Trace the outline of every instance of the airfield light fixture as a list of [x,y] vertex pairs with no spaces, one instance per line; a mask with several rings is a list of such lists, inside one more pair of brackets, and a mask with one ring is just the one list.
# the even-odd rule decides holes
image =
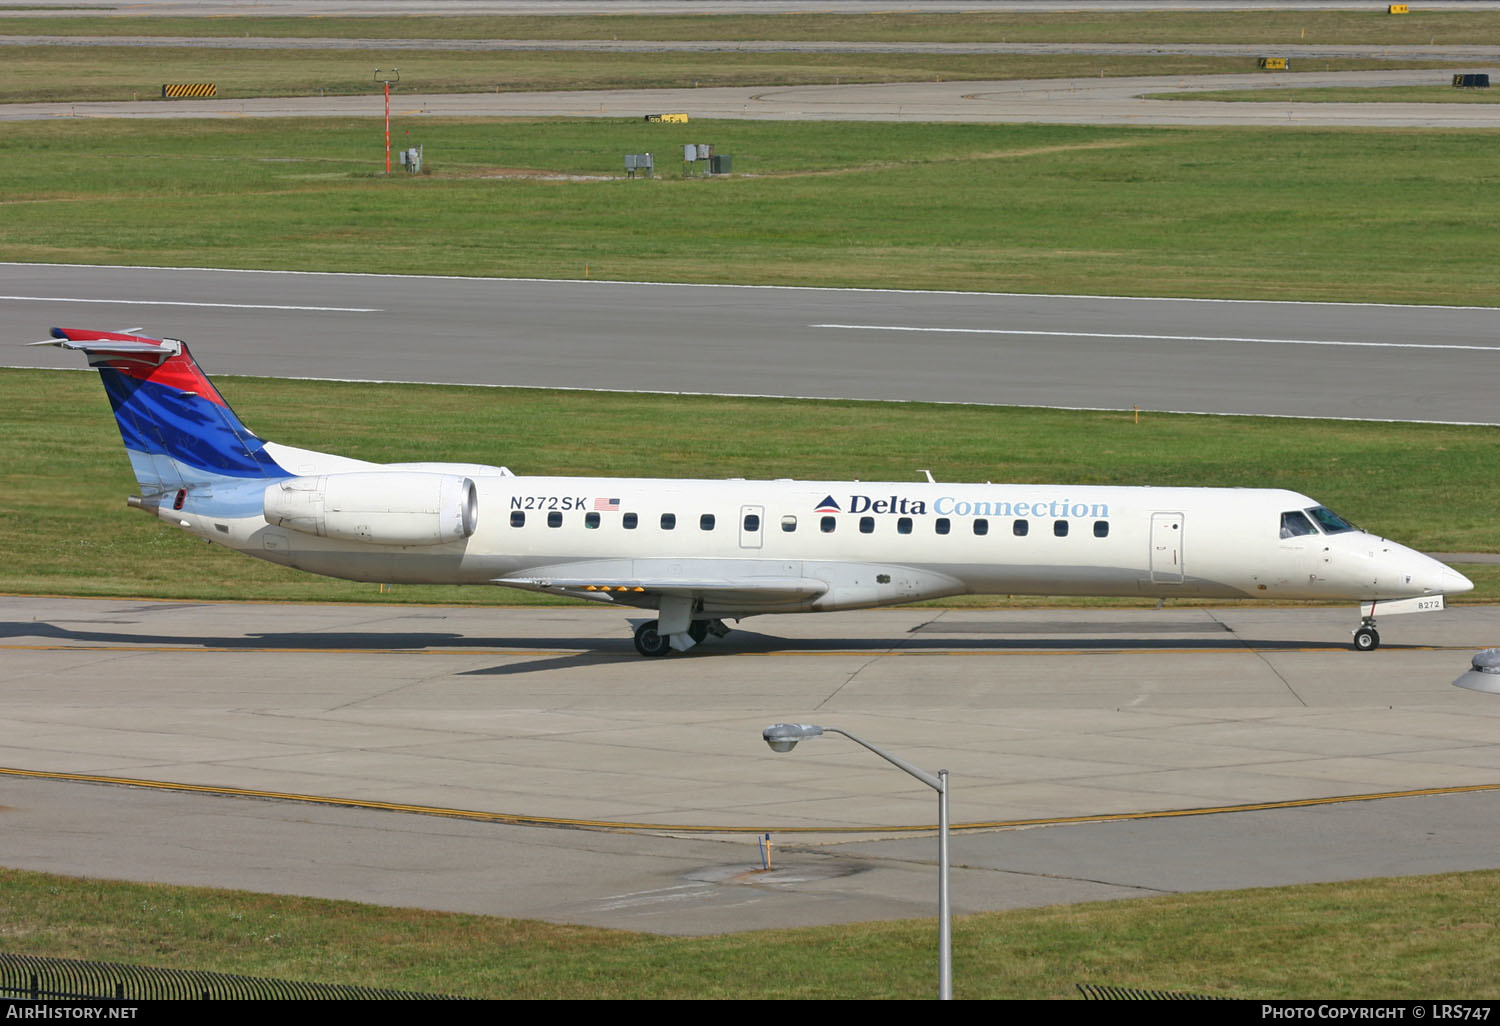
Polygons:
[[840,734],[871,751],[938,792],[939,803],[939,999],[952,1000],[951,927],[951,908],[949,892],[949,829],[948,770],[940,769],[935,776],[841,728],[806,724],[779,723],[766,727],[761,734],[773,751],[780,753],[790,752],[798,742],[830,733]]
[[1476,691],[1500,695],[1500,648],[1490,648],[1475,654],[1472,659],[1471,669],[1453,681],[1454,685]]

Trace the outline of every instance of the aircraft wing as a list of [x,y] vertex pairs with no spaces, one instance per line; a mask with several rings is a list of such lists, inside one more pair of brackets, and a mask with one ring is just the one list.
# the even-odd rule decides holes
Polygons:
[[829,582],[786,572],[801,566],[789,567],[779,562],[750,560],[621,559],[584,561],[536,568],[492,581],[496,584],[635,604],[649,596],[669,596],[711,599],[718,603],[758,605],[808,602],[825,593]]

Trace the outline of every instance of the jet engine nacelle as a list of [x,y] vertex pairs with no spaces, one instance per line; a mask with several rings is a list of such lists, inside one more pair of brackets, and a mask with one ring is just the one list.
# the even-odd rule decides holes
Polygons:
[[476,487],[471,479],[459,475],[415,472],[357,472],[285,479],[267,487],[264,492],[264,519],[271,525],[311,535],[377,545],[422,546],[462,541],[473,534],[477,526],[478,507]]

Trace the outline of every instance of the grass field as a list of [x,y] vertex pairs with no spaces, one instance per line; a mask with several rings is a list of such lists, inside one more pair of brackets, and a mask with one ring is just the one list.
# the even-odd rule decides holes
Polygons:
[[[1311,494],[1370,529],[1428,551],[1497,551],[1500,496],[1490,487],[1500,428],[1148,415],[1137,426],[1128,411],[1095,413],[986,407],[641,395],[225,378],[221,390],[250,428],[272,440],[378,462],[444,460],[507,465],[520,474],[913,480],[927,467],[941,480],[1286,487]],[[404,586],[382,597],[373,586],[316,578],[201,544],[123,505],[135,488],[102,387],[93,373],[0,370],[0,409],[7,411],[0,449],[0,592],[280,600],[516,603],[532,599],[509,589]],[[1468,601],[1500,599],[1500,575],[1466,567],[1479,585]],[[691,439],[691,444],[641,446],[641,439]]]
[[[932,921],[879,922],[847,926],[681,938],[226,891],[80,880],[0,869],[0,918],[8,945],[34,955],[82,958],[492,998],[930,998],[936,991],[936,928]],[[1500,895],[1500,871],[1153,898],[956,917],[953,926],[954,995],[959,999],[1076,998],[1078,982],[1239,998],[1492,999],[1500,988],[1500,949],[1494,944]]]
[[768,15],[451,17],[417,16],[377,18],[319,17],[14,17],[0,22],[0,34],[319,37],[378,39],[453,39],[830,40],[854,42],[1101,42],[1124,43],[1201,42],[1249,44],[1324,43],[1395,45],[1500,43],[1500,13],[1489,11],[1420,11],[1394,18],[1376,7],[1365,11],[1278,10],[1105,12],[1081,10],[1044,13],[991,12],[938,14],[893,12],[871,14],[795,13]]
[[[394,146],[424,144],[430,175],[384,177],[380,120],[76,121],[8,124],[0,148],[9,175],[0,218],[0,260],[628,279],[1491,305],[1496,302],[1491,268],[1500,261],[1500,235],[1492,230],[1495,134],[1482,132],[1344,131],[701,121],[684,128],[629,120],[485,121],[427,120],[396,109]],[[684,139],[710,142],[734,159],[735,175],[711,180],[678,178],[673,155]],[[657,152],[662,178],[625,181],[624,153]]]

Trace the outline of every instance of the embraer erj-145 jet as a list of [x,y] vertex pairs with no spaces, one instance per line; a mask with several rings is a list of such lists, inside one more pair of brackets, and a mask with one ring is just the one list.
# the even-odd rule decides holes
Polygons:
[[1445,595],[1471,590],[1469,579],[1419,552],[1360,530],[1308,496],[1285,490],[933,483],[900,483],[530,477],[492,466],[443,463],[377,464],[263,441],[241,423],[180,341],[120,333],[54,329],[49,344],[83,352],[102,375],[141,492],[127,501],[206,540],[273,562],[328,576],[369,582],[503,585],[657,611],[657,619],[636,622],[635,645],[642,655],[660,656],[729,632],[722,621],[760,614],[846,610],[963,594],[1012,594],[1360,601],[1362,617],[1352,643],[1362,651],[1379,646],[1374,614],[1442,609]]

